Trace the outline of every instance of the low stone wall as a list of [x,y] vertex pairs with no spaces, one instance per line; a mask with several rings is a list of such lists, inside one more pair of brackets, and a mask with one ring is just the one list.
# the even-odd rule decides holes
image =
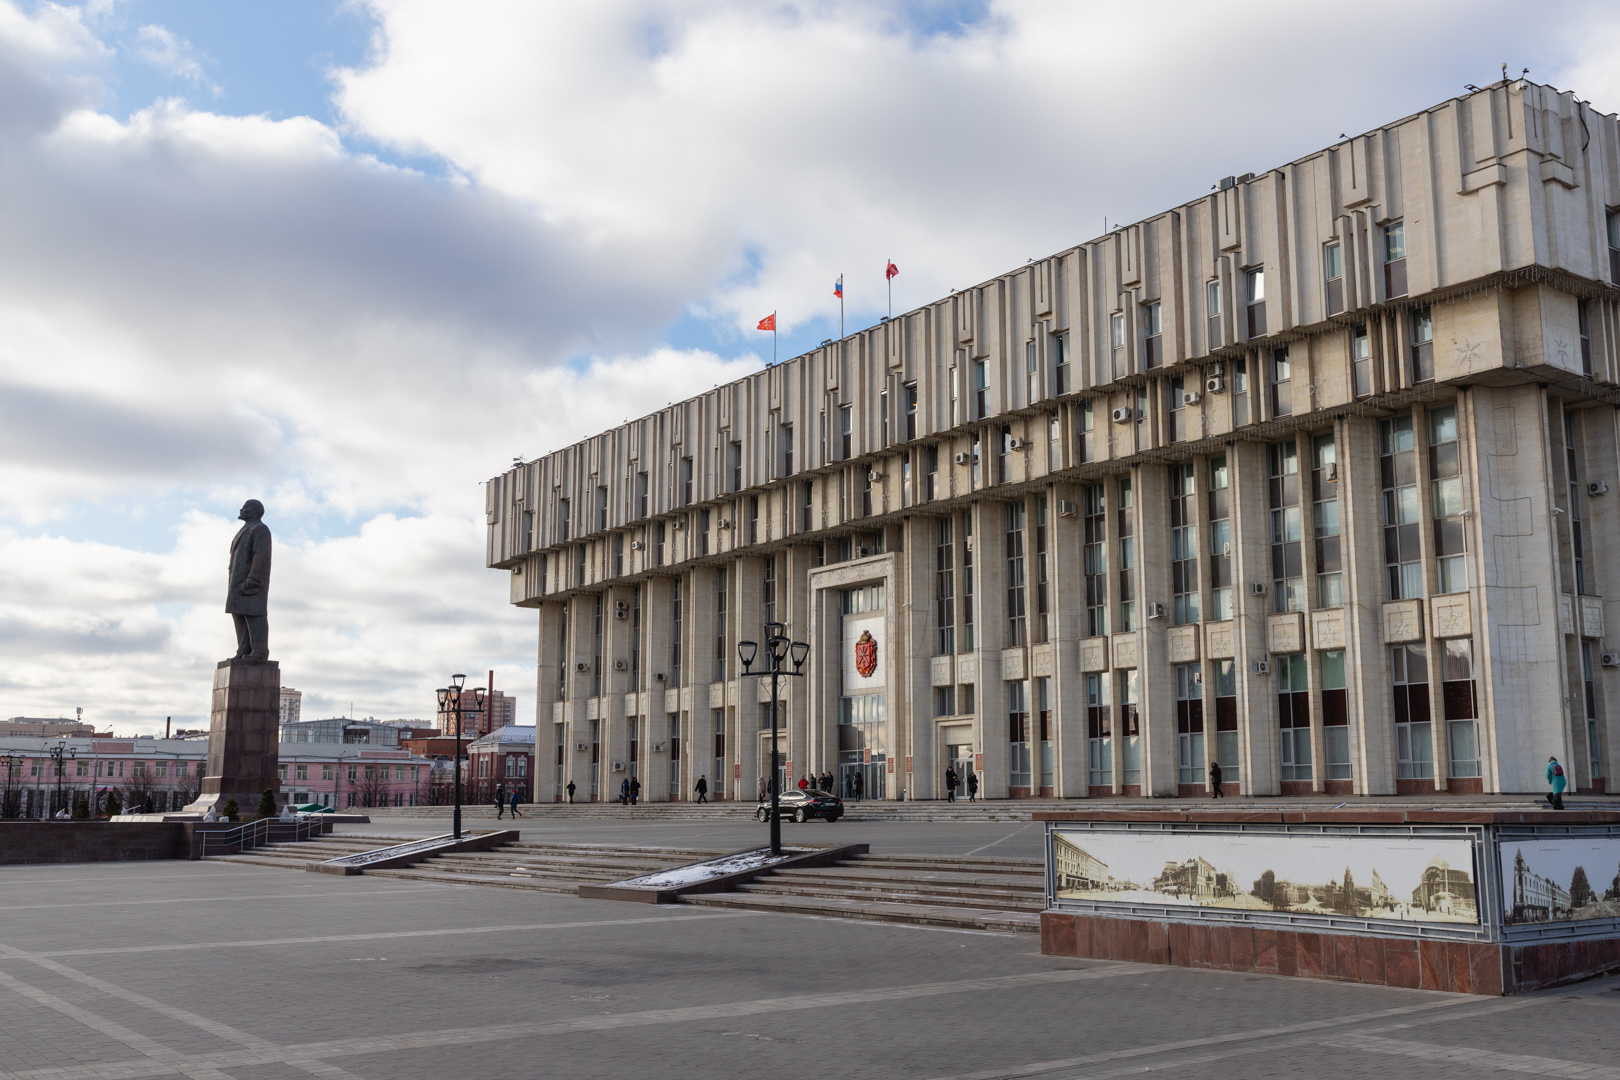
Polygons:
[[187,826],[179,822],[141,822],[116,823],[109,821],[38,820],[34,821],[0,821],[0,864],[68,863],[190,858]]

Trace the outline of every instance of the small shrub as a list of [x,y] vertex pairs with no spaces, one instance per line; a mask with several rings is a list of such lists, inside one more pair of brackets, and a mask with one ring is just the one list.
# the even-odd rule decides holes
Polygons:
[[276,799],[272,789],[265,789],[262,794],[258,805],[257,814],[258,818],[271,818],[277,815]]
[[115,816],[121,813],[122,809],[121,799],[117,791],[109,791],[106,796],[106,811],[109,816]]
[[89,805],[86,800],[79,800],[76,804],[72,815],[75,820],[87,820],[90,818]]
[[235,798],[230,798],[223,807],[223,812],[227,820],[235,822],[240,820],[240,808]]

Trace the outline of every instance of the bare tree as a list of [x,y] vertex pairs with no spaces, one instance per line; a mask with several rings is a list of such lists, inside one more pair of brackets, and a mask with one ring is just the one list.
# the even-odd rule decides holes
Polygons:
[[392,790],[389,779],[390,766],[386,764],[379,765],[368,763],[363,766],[360,779],[354,782],[362,807],[380,807],[390,805]]

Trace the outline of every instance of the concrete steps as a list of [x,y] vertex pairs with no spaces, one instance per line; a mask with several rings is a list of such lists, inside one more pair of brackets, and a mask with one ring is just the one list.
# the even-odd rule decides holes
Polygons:
[[1039,913],[1045,907],[1045,877],[1042,862],[1031,860],[929,856],[861,855],[831,867],[773,872],[728,893],[689,895],[682,901],[696,905],[1005,932],[1039,932]]
[[477,885],[573,894],[581,884],[603,884],[666,869],[715,856],[723,852],[675,848],[636,848],[608,845],[578,845],[518,841],[487,853],[462,852],[433,857],[411,868],[366,872],[371,875],[454,885]]
[[267,844],[242,853],[222,856],[210,856],[207,861],[223,861],[301,870],[308,865],[347,855],[368,851],[402,842],[398,837],[349,836],[324,836],[316,840]]

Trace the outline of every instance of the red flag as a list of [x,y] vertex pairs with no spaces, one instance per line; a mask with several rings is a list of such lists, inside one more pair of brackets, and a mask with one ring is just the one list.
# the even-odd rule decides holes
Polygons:
[[774,312],[760,321],[757,326],[757,329],[763,331],[776,331],[776,326],[775,322],[776,316]]
[[886,269],[886,279],[891,279],[899,273],[897,266],[892,261],[888,261]]

